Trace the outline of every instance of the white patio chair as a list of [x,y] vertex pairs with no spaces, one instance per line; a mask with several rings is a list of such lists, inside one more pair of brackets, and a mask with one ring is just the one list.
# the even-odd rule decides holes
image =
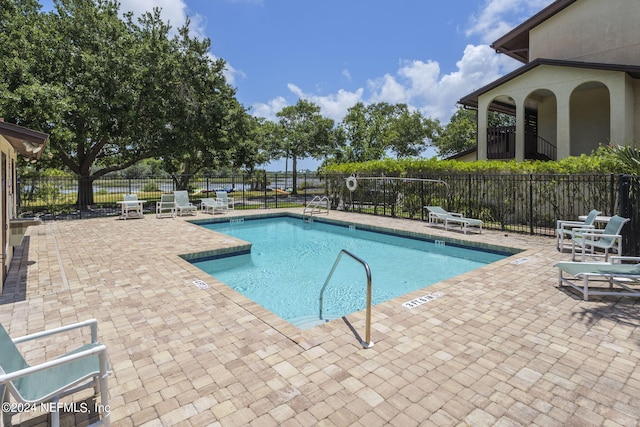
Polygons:
[[175,204],[176,214],[180,216],[184,214],[190,214],[195,215],[197,212],[197,207],[190,202],[188,196],[188,192],[184,190],[179,191],[174,191],[175,200]]
[[201,198],[201,210],[206,213],[210,213],[215,214],[216,212],[220,212],[224,213],[226,211],[225,207],[226,207],[223,203],[215,198]]
[[[608,259],[610,252],[616,252],[616,254],[621,255],[622,249],[622,238],[621,231],[625,223],[631,220],[615,215],[609,220],[604,229],[580,228],[573,229],[572,248],[572,260],[576,262],[576,255],[581,254],[581,261],[585,261],[586,256],[594,257],[603,257],[605,262],[609,260]],[[601,250],[604,254],[596,253],[596,250]]]
[[[18,403],[32,406],[52,401],[53,408],[57,408],[57,403],[60,398],[90,387],[94,388],[96,397],[100,393],[103,425],[110,426],[110,414],[107,377],[109,373],[106,346],[97,341],[97,319],[90,320],[13,339],[8,334],[0,323],[0,402],[5,403],[3,409],[11,396]],[[65,332],[89,326],[91,334],[91,341],[74,350],[54,359],[35,365],[28,365],[16,345],[24,342],[46,337],[55,337]],[[51,426],[59,426],[59,410],[51,410]],[[12,413],[3,410],[3,419],[9,424]]]
[[175,217],[176,215],[176,211],[175,198],[174,194],[162,194],[160,200],[156,204],[156,217],[161,218],[168,215],[168,216]]
[[220,204],[224,206],[224,210],[234,210],[234,198],[229,196],[228,195],[227,191],[219,190],[217,191],[216,192],[216,200],[218,200]]
[[584,229],[586,228],[591,229],[595,228],[594,223],[596,218],[601,212],[597,210],[591,210],[584,221],[566,220],[557,220],[556,225],[556,245],[558,250],[561,251],[564,249],[564,241],[566,237],[572,238],[572,231],[579,228]]

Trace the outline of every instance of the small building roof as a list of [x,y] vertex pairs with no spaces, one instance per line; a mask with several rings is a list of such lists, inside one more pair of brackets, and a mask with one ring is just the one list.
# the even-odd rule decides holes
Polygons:
[[477,146],[473,146],[475,147],[470,148],[458,153],[449,156],[444,159],[445,160],[457,160],[466,156],[476,153],[478,149]]
[[39,159],[42,154],[45,145],[50,135],[17,125],[5,122],[0,119],[0,136],[7,140],[12,145],[14,149],[22,155],[30,159]]

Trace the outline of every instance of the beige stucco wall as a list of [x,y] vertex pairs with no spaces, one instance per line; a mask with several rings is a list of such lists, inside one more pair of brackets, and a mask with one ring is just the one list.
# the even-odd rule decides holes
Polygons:
[[[516,160],[524,160],[524,143],[523,114],[526,98],[541,88],[555,94],[556,122],[556,136],[549,135],[553,127],[553,123],[543,123],[541,119],[551,119],[553,106],[539,105],[539,123],[541,135],[547,139],[556,142],[558,159],[582,153],[589,153],[598,142],[617,141],[624,143],[633,140],[638,128],[634,105],[638,104],[636,82],[629,79],[626,73],[612,71],[542,65],[514,78],[502,85],[487,92],[479,97],[478,124],[478,159],[486,159],[486,136],[487,110],[490,103],[498,97],[509,97],[513,99],[517,108],[516,122],[518,143],[516,149]],[[583,93],[576,91],[581,85],[594,86],[600,86],[599,99],[589,101],[592,109],[609,116],[608,119],[597,120],[594,124],[593,114],[581,116],[580,108],[578,102],[573,102],[574,111],[571,111],[572,97],[585,99]],[[605,91],[609,96],[608,106],[610,113],[606,114],[604,95]],[[602,103],[594,107],[594,102]]]
[[629,114],[631,115],[633,123],[633,128],[632,132],[633,138],[633,142],[636,147],[640,147],[640,80],[631,80],[629,83],[634,94],[633,100],[633,104],[630,110]]
[[[14,185],[15,181],[15,168],[17,156],[15,150],[7,140],[0,134],[0,153],[4,153],[7,157],[6,172],[6,181],[7,207],[6,218],[10,219],[15,217],[16,207],[16,200],[15,191],[17,190]],[[2,250],[3,259],[2,260],[7,269],[9,268],[13,255],[13,247],[9,245],[9,232],[4,224],[0,224],[2,232],[5,233],[5,246]],[[3,284],[0,279],[0,293],[2,290]],[[0,209],[2,204],[0,199]],[[3,217],[1,214],[0,219]]]
[[570,150],[570,155],[574,156],[578,156],[582,154],[588,154],[597,149],[600,144],[608,144],[610,141],[610,129],[611,113],[609,90],[605,87],[601,85],[597,87],[586,89],[579,88],[572,93],[570,101],[570,115],[571,119],[570,128],[571,141]]
[[557,101],[554,94],[548,94],[545,97],[536,99],[538,110],[538,135],[551,143],[557,144]]
[[574,3],[530,31],[529,36],[529,61],[540,58],[634,65],[640,65],[640,27],[638,23],[640,16],[640,0],[581,0]]
[[473,152],[460,156],[455,159],[456,161],[467,162],[473,162],[477,160],[477,151],[473,151]]

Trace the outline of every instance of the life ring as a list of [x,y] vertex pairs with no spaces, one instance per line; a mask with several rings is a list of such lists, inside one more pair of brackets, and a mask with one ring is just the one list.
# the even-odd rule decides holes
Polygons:
[[356,190],[357,186],[357,179],[353,176],[351,176],[346,179],[346,186],[348,190],[352,192]]

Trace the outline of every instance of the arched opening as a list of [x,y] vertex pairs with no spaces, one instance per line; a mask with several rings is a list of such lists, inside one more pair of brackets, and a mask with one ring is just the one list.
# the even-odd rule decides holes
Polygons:
[[580,85],[573,90],[570,99],[570,155],[577,156],[590,153],[598,148],[599,144],[605,144],[610,141],[611,133],[611,120],[610,93],[607,87],[599,82],[588,82]]
[[513,99],[506,95],[501,95],[494,98],[488,106],[487,111],[487,159],[511,159],[515,158],[516,133],[515,119],[516,113],[516,105]]
[[537,89],[529,94],[525,101],[525,159],[550,160],[557,160],[557,102],[555,94],[547,89]]

